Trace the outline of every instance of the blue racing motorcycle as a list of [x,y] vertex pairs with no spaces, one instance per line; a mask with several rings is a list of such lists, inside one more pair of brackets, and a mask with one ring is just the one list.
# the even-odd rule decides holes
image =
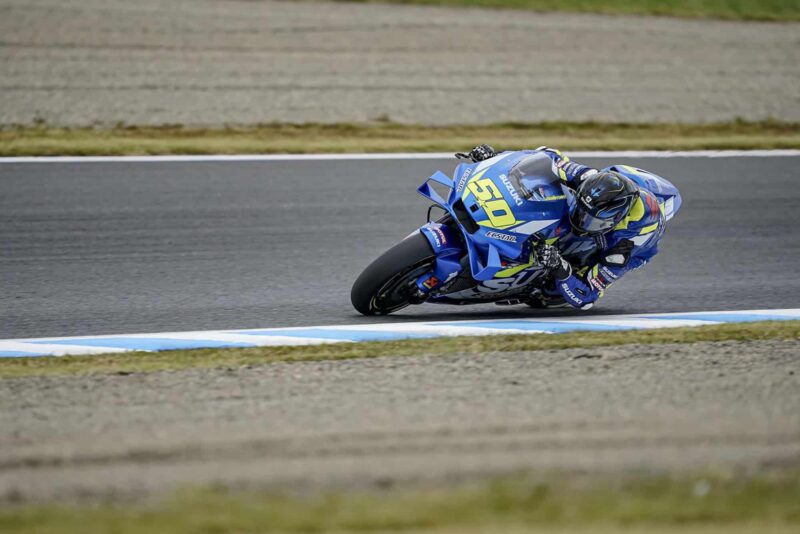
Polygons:
[[[351,289],[351,302],[364,315],[389,314],[410,305],[426,302],[458,305],[493,302],[499,304],[527,304],[534,307],[548,307],[548,302],[541,291],[550,281],[549,271],[537,262],[537,249],[540,244],[558,242],[564,257],[573,264],[586,265],[600,245],[589,238],[580,238],[571,234],[568,216],[570,203],[574,203],[572,190],[562,183],[550,158],[544,153],[536,151],[516,151],[502,153],[479,163],[463,162],[457,166],[452,179],[438,170],[417,189],[445,214],[433,223],[428,210],[428,223],[380,256],[363,271]],[[660,190],[674,188],[669,182],[646,171],[627,166],[610,167],[640,183],[644,181],[657,184]],[[669,206],[670,211],[677,211],[678,206]],[[567,251],[561,246],[570,242]]]

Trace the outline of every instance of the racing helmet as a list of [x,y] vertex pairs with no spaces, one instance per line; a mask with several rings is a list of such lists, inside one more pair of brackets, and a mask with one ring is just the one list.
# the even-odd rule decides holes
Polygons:
[[569,219],[574,230],[578,235],[592,235],[605,233],[611,230],[627,216],[638,197],[639,193],[637,185],[631,180],[617,172],[609,171],[600,171],[585,179],[580,185],[575,193],[574,203],[571,207]]

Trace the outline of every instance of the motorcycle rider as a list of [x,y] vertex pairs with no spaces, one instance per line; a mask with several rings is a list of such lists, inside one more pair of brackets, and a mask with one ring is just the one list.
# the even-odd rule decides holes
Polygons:
[[[599,170],[572,161],[558,150],[543,146],[535,150],[546,154],[553,162],[552,170],[572,194],[568,195],[569,211],[569,224],[562,220],[563,227],[570,230],[572,239],[590,241],[596,251],[583,259],[571,257],[575,265],[562,256],[571,239],[551,239],[536,244],[534,250],[538,264],[550,270],[553,282],[540,294],[531,295],[536,299],[529,304],[538,307],[554,306],[565,302],[574,307],[588,309],[601,297],[610,285],[628,272],[644,265],[658,252],[658,243],[665,229],[665,209],[656,193],[648,187],[652,182],[636,181],[612,169]],[[478,162],[496,156],[497,152],[489,145],[479,145],[467,154],[455,154],[460,158]],[[677,203],[681,202],[676,190]]]

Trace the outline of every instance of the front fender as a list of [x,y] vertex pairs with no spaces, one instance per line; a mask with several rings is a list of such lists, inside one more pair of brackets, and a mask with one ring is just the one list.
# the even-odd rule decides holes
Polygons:
[[426,293],[439,287],[459,274],[462,270],[461,259],[467,252],[463,246],[460,238],[459,231],[441,223],[429,223],[419,229],[420,233],[427,239],[433,251],[437,255],[432,275],[436,280],[432,284],[430,275],[426,275],[416,282],[420,290]]
[[458,233],[449,226],[439,223],[432,222],[425,225],[420,228],[420,232],[427,238],[434,252],[438,255],[451,253],[456,251],[460,252],[464,250],[459,240]]

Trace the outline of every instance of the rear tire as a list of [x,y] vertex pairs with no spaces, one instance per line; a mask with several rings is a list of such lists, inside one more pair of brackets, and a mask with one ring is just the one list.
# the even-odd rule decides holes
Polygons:
[[351,301],[356,310],[365,315],[383,315],[391,313],[412,304],[421,302],[416,297],[417,288],[414,283],[416,279],[431,268],[435,260],[435,255],[426,237],[420,233],[416,233],[386,251],[369,265],[356,280],[351,290]]

